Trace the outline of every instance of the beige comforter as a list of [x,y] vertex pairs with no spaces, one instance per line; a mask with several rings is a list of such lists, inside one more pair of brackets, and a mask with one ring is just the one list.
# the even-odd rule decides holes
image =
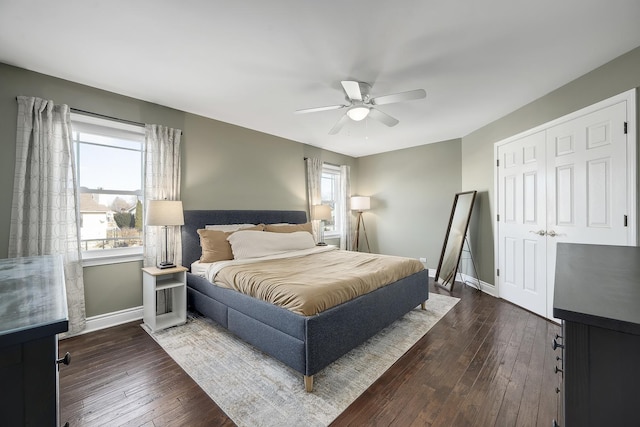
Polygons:
[[369,254],[339,250],[331,250],[298,257],[227,265],[217,271],[214,279],[216,284],[234,289],[246,294],[286,308],[292,311],[306,316],[313,315],[425,269],[422,263],[415,259],[373,254]]

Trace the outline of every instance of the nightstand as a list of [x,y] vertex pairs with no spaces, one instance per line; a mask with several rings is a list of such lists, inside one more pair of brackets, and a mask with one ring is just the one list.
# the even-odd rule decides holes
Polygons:
[[[161,269],[154,267],[150,267],[142,268],[143,276],[143,316],[144,322],[153,331],[160,330],[172,326],[182,324],[186,322],[186,274],[187,268],[180,266],[171,268]],[[160,291],[166,292],[166,297],[170,302],[171,311],[157,315],[157,296]]]

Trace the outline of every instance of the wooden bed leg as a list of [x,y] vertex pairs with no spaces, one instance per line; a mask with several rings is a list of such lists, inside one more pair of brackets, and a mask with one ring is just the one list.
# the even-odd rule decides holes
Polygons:
[[422,310],[426,310],[426,307],[425,302],[422,302],[421,304],[421,308]]
[[310,376],[304,375],[304,379],[305,391],[308,392],[312,392],[313,390],[313,376]]

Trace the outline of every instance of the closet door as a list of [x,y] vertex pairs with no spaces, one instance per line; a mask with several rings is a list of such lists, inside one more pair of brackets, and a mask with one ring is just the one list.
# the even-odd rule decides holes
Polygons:
[[627,93],[595,105],[515,137],[496,144],[497,171],[496,182],[498,220],[496,224],[497,275],[496,280],[499,296],[542,316],[552,319],[556,250],[557,242],[616,245],[635,245],[635,190],[635,132],[626,133],[627,123],[635,119],[635,95]]
[[546,155],[545,131],[541,131],[498,147],[498,159],[499,229],[498,256],[500,273],[498,277],[500,296],[535,313],[545,317],[547,312],[546,263],[546,204],[545,193]]
[[[547,281],[549,289],[553,289],[555,270],[556,246],[558,242],[616,245],[630,245],[630,238],[625,218],[628,213],[627,136],[624,132],[626,116],[626,102],[621,102],[552,127],[547,132],[547,244],[548,262]],[[548,297],[548,312],[551,316],[553,294]]]

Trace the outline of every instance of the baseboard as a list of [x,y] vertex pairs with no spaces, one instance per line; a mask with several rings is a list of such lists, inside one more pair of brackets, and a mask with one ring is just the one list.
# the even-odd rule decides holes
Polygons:
[[83,334],[115,326],[143,318],[143,307],[141,306],[90,317],[86,319],[86,328],[79,334]]
[[465,283],[473,287],[478,288],[478,283],[481,290],[486,293],[497,298],[499,297],[495,286],[489,283],[479,280],[472,276],[467,276],[469,275],[459,273],[458,276],[460,281]]
[[[475,277],[460,273],[457,273],[457,277],[456,281],[467,284],[469,286],[477,288],[479,282],[480,290],[488,294],[497,298],[499,297],[495,286],[489,283],[476,279]],[[435,277],[435,269],[429,269],[429,276],[433,278]]]

